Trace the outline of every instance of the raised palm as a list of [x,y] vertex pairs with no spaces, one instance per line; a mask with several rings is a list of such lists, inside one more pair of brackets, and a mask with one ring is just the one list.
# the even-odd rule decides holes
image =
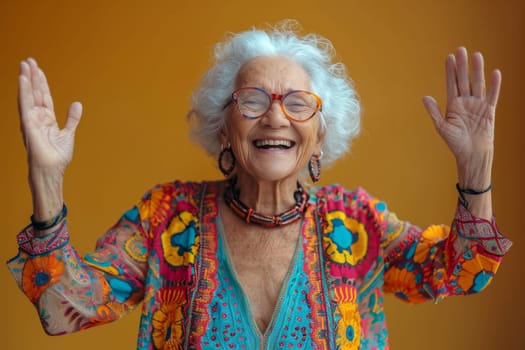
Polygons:
[[54,111],[53,102],[45,75],[32,58],[20,63],[19,90],[18,101],[21,127],[27,152],[29,164],[32,169],[38,169],[63,172],[71,160],[73,152],[75,131],[82,115],[82,106],[77,101],[70,106],[65,127],[60,130]]
[[423,102],[432,119],[437,130],[457,159],[458,165],[476,161],[476,158],[482,158],[493,151],[495,111],[501,84],[501,73],[496,69],[492,74],[491,81],[488,93],[486,93],[485,84],[483,56],[479,53],[472,54],[472,72],[469,78],[469,71],[468,56],[465,48],[460,47],[454,55],[450,54],[446,61],[447,101],[445,116],[443,116],[435,100],[428,96],[424,98]]

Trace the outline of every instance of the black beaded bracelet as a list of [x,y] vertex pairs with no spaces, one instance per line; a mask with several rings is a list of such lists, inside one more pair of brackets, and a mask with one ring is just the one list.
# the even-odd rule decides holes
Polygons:
[[456,188],[459,194],[462,204],[468,209],[469,205],[468,202],[464,196],[465,194],[472,195],[480,195],[485,193],[491,190],[492,188],[492,181],[487,188],[481,191],[473,190],[475,189],[465,188],[461,188],[457,182],[456,184]]
[[48,220],[44,221],[36,221],[33,214],[32,216],[31,214],[31,222],[34,229],[39,231],[46,230],[53,227],[59,223],[63,220],[64,220],[67,215],[67,208],[64,202],[61,212],[56,216]]

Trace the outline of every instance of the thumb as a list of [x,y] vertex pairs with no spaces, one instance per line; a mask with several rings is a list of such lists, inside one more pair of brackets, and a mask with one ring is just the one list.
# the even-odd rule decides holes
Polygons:
[[82,112],[83,108],[81,103],[79,102],[75,102],[70,105],[67,115],[67,118],[65,126],[65,128],[69,131],[74,133],[80,121],[82,114]]
[[422,101],[433,122],[435,126],[438,130],[440,129],[440,125],[443,123],[444,119],[436,101],[433,97],[429,96],[424,96]]

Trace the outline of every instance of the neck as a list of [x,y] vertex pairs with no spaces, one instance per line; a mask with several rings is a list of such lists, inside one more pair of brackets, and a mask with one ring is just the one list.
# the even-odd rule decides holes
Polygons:
[[276,181],[259,180],[252,177],[239,174],[237,177],[236,188],[238,188],[240,193],[239,198],[241,201],[256,211],[266,215],[274,215],[287,210],[295,204],[294,193],[297,189],[297,178],[288,178]]

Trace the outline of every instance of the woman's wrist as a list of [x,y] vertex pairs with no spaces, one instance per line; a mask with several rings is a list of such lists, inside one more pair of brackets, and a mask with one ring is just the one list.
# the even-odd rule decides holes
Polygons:
[[51,230],[49,229],[54,229],[57,225],[63,222],[67,215],[67,207],[64,202],[62,209],[56,216],[44,221],[37,221],[34,215],[31,216],[31,222],[34,229],[41,232]]
[[29,176],[29,180],[33,201],[33,218],[37,221],[46,221],[58,215],[62,211],[64,203],[63,194],[63,173],[58,171],[46,171],[30,169]]
[[481,196],[491,191],[492,187],[492,183],[491,183],[484,189],[480,190],[469,188],[467,188],[461,187],[459,183],[457,183],[456,186],[457,192],[458,190],[459,199],[465,208],[470,209],[471,203],[470,205],[469,199],[473,199],[480,198],[477,196]]
[[491,172],[492,174],[493,152],[485,152],[480,155],[472,156],[467,160],[456,160],[458,173],[458,184],[460,188],[469,189],[475,192],[480,192],[486,190],[490,185],[492,181]]

